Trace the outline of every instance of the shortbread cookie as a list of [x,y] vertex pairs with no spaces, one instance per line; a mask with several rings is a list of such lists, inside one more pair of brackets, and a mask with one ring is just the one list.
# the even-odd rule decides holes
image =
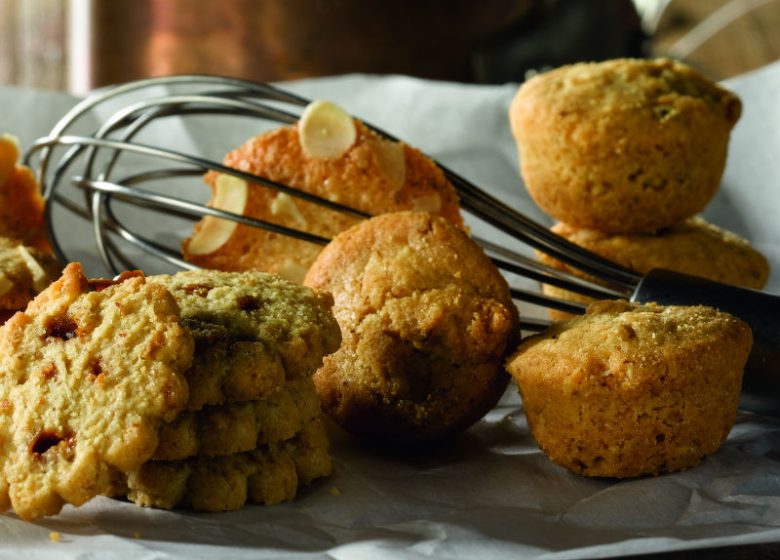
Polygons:
[[673,225],[701,211],[716,192],[724,169],[730,132],[741,114],[741,102],[735,95],[717,85],[682,63],[670,60],[620,59],[597,63],[581,63],[562,67],[536,76],[521,86],[510,108],[509,117],[518,148],[522,176],[529,193],[543,210],[558,220],[573,226],[611,233],[651,232]]
[[19,149],[17,139],[9,134],[0,134],[0,236],[18,239],[25,245],[49,252],[50,246],[46,234],[44,220],[44,202],[39,186],[31,169],[19,163]]
[[349,432],[368,439],[417,444],[464,430],[483,416],[498,400],[508,381],[502,366],[505,353],[518,333],[518,315],[505,280],[484,252],[460,229],[442,218],[419,212],[400,212],[374,217],[338,235],[317,259],[305,279],[306,285],[334,296],[334,313],[342,329],[343,343],[338,351],[326,359],[314,378],[325,412]]
[[289,382],[262,400],[206,408],[197,412],[182,413],[172,422],[163,426],[160,432],[159,444],[152,459],[168,461],[179,460],[197,455],[214,456],[229,455],[253,450],[262,445],[288,440],[303,429],[305,424],[320,416],[320,403],[311,377]]
[[[751,247],[747,241],[732,233],[721,229],[697,217],[660,231],[656,234],[611,235],[595,231],[578,229],[563,223],[555,224],[550,230],[577,245],[642,274],[656,268],[667,269],[753,289],[763,289],[769,274],[769,263],[763,255]],[[588,303],[593,299],[545,284],[543,292],[553,297]],[[538,255],[541,261],[558,269],[570,272],[580,277],[592,279],[580,271],[539,251]],[[550,314],[555,319],[568,318],[568,314],[556,311]]]
[[187,386],[183,374],[192,360],[193,346],[190,334],[181,326],[178,305],[164,287],[146,282],[141,274],[122,275],[114,282],[89,282],[78,263],[67,265],[61,278],[35,298],[24,312],[16,313],[0,330],[0,506],[12,505],[17,514],[25,520],[57,513],[65,502],[79,505],[107,490],[112,470],[133,471],[150,458],[157,446],[159,425],[164,421],[171,421],[187,401]]
[[279,355],[273,348],[259,341],[235,340],[224,326],[186,317],[182,322],[192,333],[195,343],[195,352],[191,368],[185,373],[190,389],[190,396],[186,408],[190,411],[197,411],[208,405],[218,405],[224,403],[260,400],[271,394],[285,383],[286,374]]
[[[321,364],[323,356],[336,350],[340,342],[340,332],[337,324],[330,312],[331,302],[327,297],[318,295],[308,289],[273,275],[260,272],[225,272],[200,270],[150,277],[149,282],[162,285],[170,291],[180,306],[184,319],[199,321],[227,329],[231,342],[229,359],[235,359],[241,344],[247,353],[253,355],[262,348],[264,355],[259,358],[274,368],[278,359],[288,379],[310,376]],[[267,387],[266,371],[258,367],[240,366],[234,372],[233,387],[251,393],[258,385],[262,388]],[[254,359],[247,357],[245,365],[254,363]]]
[[62,266],[49,254],[36,248],[24,246],[21,242],[15,239],[0,237],[0,313],[5,312],[12,314],[16,311],[24,309],[32,299],[58,277],[62,271]]
[[720,448],[736,420],[743,370],[753,341],[749,325],[734,317],[707,307],[685,307],[629,304],[621,301],[592,303],[585,316],[556,324],[543,333],[526,339],[508,361],[507,368],[518,384],[531,431],[539,446],[553,461],[580,475],[623,478],[668,473],[691,467]]
[[[325,157],[308,154],[300,124],[277,129],[253,138],[226,156],[224,164],[374,215],[402,210],[423,210],[442,216],[462,227],[456,191],[438,167],[418,150],[403,143],[383,139],[362,123],[345,116],[345,126],[353,128],[354,139],[336,154]],[[295,282],[301,282],[308,268],[322,249],[319,245],[240,224],[228,235],[212,225],[214,218],[206,218],[195,226],[193,237],[183,243],[183,251],[188,260],[205,268],[224,270],[263,270],[277,273]],[[323,207],[259,185],[249,185],[239,180],[229,180],[222,187],[219,173],[211,172],[205,177],[214,194],[211,204],[228,209],[236,198],[235,190],[244,191],[243,203],[232,209],[245,215],[329,238],[357,223],[360,218]],[[225,236],[224,242],[212,250],[211,234],[212,227],[215,235]],[[220,194],[219,189],[232,192],[231,196]]]
[[237,509],[248,503],[271,505],[292,500],[295,496],[298,488],[331,473],[332,465],[328,451],[329,443],[322,420],[316,419],[294,438],[285,442],[268,445],[251,452],[214,458],[200,457],[191,460],[172,462],[149,462],[126,477],[125,488],[115,489],[115,496],[123,491],[129,500],[141,506],[167,509],[190,508],[199,511],[224,511]]

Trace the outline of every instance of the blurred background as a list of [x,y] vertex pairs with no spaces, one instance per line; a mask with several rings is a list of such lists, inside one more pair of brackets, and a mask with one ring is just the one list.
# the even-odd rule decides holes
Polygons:
[[178,73],[223,74],[266,82],[351,72],[400,73],[428,78],[480,83],[519,82],[532,73],[569,62],[631,56],[668,56],[685,60],[717,80],[755,69],[780,58],[780,0],[435,0],[133,0],[0,0],[0,85],[22,85],[84,93],[96,87],[142,77]]

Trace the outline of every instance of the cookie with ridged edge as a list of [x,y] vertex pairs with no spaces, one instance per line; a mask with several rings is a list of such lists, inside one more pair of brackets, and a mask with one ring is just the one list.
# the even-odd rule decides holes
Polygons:
[[222,456],[253,450],[261,445],[283,441],[291,438],[302,429],[304,425],[320,415],[320,403],[311,377],[288,382],[284,387],[280,387],[262,400],[205,408],[197,412],[187,412],[180,414],[172,423],[162,426],[158,447],[152,459],[166,461],[180,460],[197,455]]
[[330,311],[332,301],[326,296],[316,294],[308,288],[294,284],[275,275],[259,272],[224,272],[208,270],[182,271],[174,275],[151,276],[148,281],[167,287],[179,304],[183,317],[221,326],[228,330],[232,341],[260,342],[271,356],[278,355],[288,378],[310,376],[321,365],[323,356],[334,352],[339,346],[341,338],[338,326]]
[[172,420],[187,401],[187,385],[183,375],[192,360],[193,344],[190,334],[181,324],[178,305],[165,288],[147,282],[141,273],[122,275],[115,281],[89,282],[79,264],[68,264],[61,277],[34,299],[24,312],[15,313],[0,329],[0,507],[12,506],[20,517],[29,520],[57,513],[65,502],[80,505],[107,489],[113,471],[131,472],[151,457],[157,445],[160,423]]
[[192,366],[185,374],[190,387],[190,396],[186,408],[190,411],[197,411],[208,405],[217,405],[263,399],[283,385],[287,376],[278,353],[270,346],[258,341],[235,340],[224,326],[194,319],[184,319],[183,323],[192,333],[195,343],[195,351]]
[[314,419],[297,436],[284,442],[267,445],[250,452],[220,457],[200,457],[176,462],[152,461],[131,473],[114,489],[113,496],[126,495],[129,500],[141,506],[167,509],[184,508],[200,511],[224,511],[237,509],[248,503],[271,505],[292,500],[295,496],[298,488],[331,473],[332,469],[328,440],[322,420]]

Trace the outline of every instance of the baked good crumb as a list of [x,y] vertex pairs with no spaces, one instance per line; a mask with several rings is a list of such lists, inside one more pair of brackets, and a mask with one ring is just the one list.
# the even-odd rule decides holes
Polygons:
[[741,102],[737,97],[683,63],[667,59],[619,59],[596,63],[580,63],[561,67],[535,76],[522,85],[512,103],[509,114],[513,134],[517,143],[522,177],[529,193],[542,210],[562,222],[578,227],[610,233],[652,232],[677,223],[700,212],[716,192],[724,169],[730,132],[741,114]]
[[744,367],[753,342],[749,325],[728,314],[703,306],[686,307],[630,304],[622,301],[593,302],[585,316],[555,324],[542,334],[525,339],[507,362],[507,368],[517,383],[532,434],[545,454],[553,461],[579,475],[622,478],[664,474],[692,467],[721,446],[735,422]]

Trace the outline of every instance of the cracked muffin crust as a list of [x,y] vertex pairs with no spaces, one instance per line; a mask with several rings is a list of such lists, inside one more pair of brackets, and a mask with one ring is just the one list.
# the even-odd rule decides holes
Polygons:
[[735,96],[682,63],[666,59],[647,60],[619,59],[597,63],[583,63],[565,66],[539,75],[523,83],[511,105],[509,115],[513,134],[517,143],[522,176],[529,194],[544,211],[560,221],[578,227],[613,233],[652,232],[691,217],[704,208],[717,190],[725,165],[730,132],[741,114],[741,101]]
[[505,350],[517,334],[518,315],[505,280],[479,247],[461,230],[444,219],[419,212],[401,212],[374,217],[338,235],[318,257],[306,277],[304,284],[334,297],[334,314],[341,328],[343,341],[339,350],[324,361],[314,378],[325,412],[350,433],[370,439],[406,443],[428,441],[463,430],[481,418],[497,402],[508,380],[501,366]]
[[548,458],[577,474],[620,478],[662,474],[689,468],[720,448],[735,422],[743,372],[752,344],[752,333],[746,322],[708,307],[686,307],[631,304],[620,300],[591,303],[585,316],[555,324],[542,334],[526,338],[507,362],[507,368],[518,385],[531,432]]

